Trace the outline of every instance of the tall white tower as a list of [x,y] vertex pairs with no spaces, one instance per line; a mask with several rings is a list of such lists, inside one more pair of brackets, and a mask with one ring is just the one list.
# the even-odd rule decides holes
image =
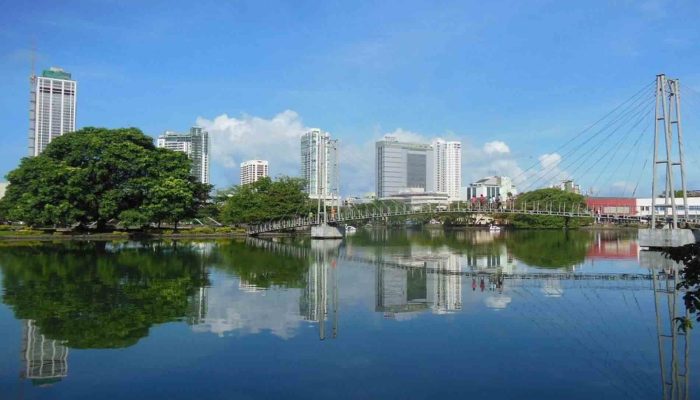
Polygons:
[[75,130],[76,122],[76,110],[77,82],[71,78],[71,74],[59,68],[53,67],[42,72],[41,76],[31,75],[30,80],[30,123],[28,139],[29,156],[38,156],[54,138]]
[[319,129],[312,129],[301,136],[301,177],[306,181],[306,191],[311,199],[323,198],[327,200],[337,199],[339,194],[338,181],[338,151],[337,140],[331,140],[329,132],[324,132]]
[[433,151],[433,158],[434,162],[433,171],[435,190],[437,192],[447,193],[450,201],[456,201],[460,198],[461,180],[461,142],[457,141],[446,141],[441,139],[437,139],[432,143]]
[[156,143],[157,147],[186,153],[188,157],[192,162],[191,175],[195,177],[200,183],[209,183],[210,178],[209,165],[209,152],[210,148],[209,141],[208,132],[199,127],[194,126],[190,129],[189,133],[179,133],[171,131],[167,131],[158,137]]

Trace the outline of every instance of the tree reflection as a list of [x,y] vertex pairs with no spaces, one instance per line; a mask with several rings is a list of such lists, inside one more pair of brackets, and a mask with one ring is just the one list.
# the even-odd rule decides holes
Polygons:
[[[683,297],[686,309],[691,313],[696,314],[696,320],[700,322],[700,244],[696,243],[676,248],[670,248],[666,250],[670,258],[675,261],[682,263],[683,267],[679,272],[681,280],[678,284],[678,289],[683,289],[685,293]],[[679,319],[680,329],[686,329],[692,327],[691,321],[682,317]]]
[[35,247],[5,247],[0,252],[0,267],[3,273],[4,302],[12,308],[17,318],[31,319],[46,337],[65,341],[66,345],[75,348],[117,348],[131,346],[147,334],[152,325],[179,319],[186,315],[195,290],[207,282],[203,270],[204,255],[193,245],[149,243],[147,252],[141,245],[134,248],[115,248],[110,243],[76,243],[66,244],[42,244]]
[[277,286],[295,288],[301,288],[305,286],[305,274],[309,267],[309,260],[293,254],[281,254],[272,252],[264,246],[265,243],[274,244],[274,242],[256,241],[250,241],[248,246],[245,241],[232,241],[227,243],[220,243],[211,259],[212,265],[222,270],[231,272],[240,277],[241,281],[259,288],[268,288],[272,286]]
[[516,231],[509,234],[506,239],[508,249],[514,257],[529,265],[545,268],[563,268],[575,266],[583,263],[593,239],[592,233],[587,231],[575,231],[567,230],[563,232],[558,231],[539,231],[535,232],[529,231]]

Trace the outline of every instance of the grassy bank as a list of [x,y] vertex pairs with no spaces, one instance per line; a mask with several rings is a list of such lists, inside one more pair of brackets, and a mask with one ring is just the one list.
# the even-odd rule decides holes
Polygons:
[[12,226],[0,226],[0,241],[24,241],[28,240],[35,241],[60,240],[107,240],[130,239],[186,238],[215,238],[238,237],[246,237],[245,229],[241,228],[223,227],[200,227],[176,230],[166,229],[141,231],[135,230],[118,230],[110,232],[61,231],[53,230],[42,230],[26,228],[20,228]]

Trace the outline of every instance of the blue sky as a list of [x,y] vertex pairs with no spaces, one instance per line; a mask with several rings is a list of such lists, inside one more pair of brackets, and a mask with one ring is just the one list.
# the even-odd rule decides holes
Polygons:
[[[210,129],[214,141],[212,181],[220,187],[239,182],[236,164],[248,158],[270,158],[272,174],[297,174],[298,146],[295,136],[308,127],[320,127],[341,140],[343,194],[374,190],[372,142],[388,132],[426,140],[436,137],[459,139],[464,143],[463,184],[484,174],[517,174],[650,82],[659,71],[680,78],[692,97],[700,91],[699,4],[695,1],[494,1],[490,2],[344,1],[227,1],[125,1],[91,0],[64,2],[49,1],[5,2],[0,19],[0,70],[5,78],[5,91],[0,100],[0,175],[12,170],[26,153],[31,41],[37,44],[37,70],[57,65],[71,72],[79,84],[77,126],[137,127],[153,137],[165,130],[185,131],[196,122]],[[683,111],[688,139],[697,138],[693,110],[700,111],[700,96]],[[607,181],[591,182],[597,175],[580,177],[582,185],[609,191],[625,176],[610,176]],[[689,162],[691,184],[700,188],[700,162]],[[508,151],[486,151],[493,142],[503,143]]]

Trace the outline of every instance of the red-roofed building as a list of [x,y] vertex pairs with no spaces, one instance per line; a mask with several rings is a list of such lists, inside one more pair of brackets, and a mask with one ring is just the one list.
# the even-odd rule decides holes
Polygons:
[[619,215],[637,215],[637,203],[635,198],[607,197],[588,197],[586,200],[586,206],[596,214]]

